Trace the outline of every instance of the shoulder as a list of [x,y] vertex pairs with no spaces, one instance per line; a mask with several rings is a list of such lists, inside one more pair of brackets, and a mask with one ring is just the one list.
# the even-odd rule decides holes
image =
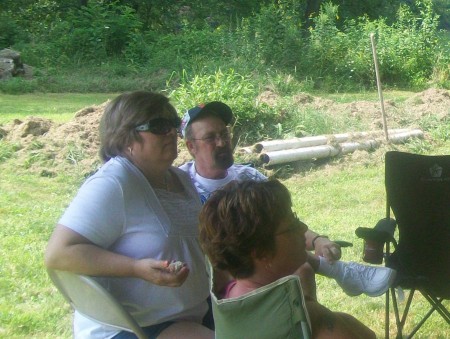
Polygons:
[[121,178],[128,177],[130,173],[130,169],[128,165],[126,160],[119,157],[111,159],[101,166],[99,170],[90,178],[102,177],[107,178],[114,178],[118,179]]
[[170,169],[178,178],[185,188],[189,192],[191,196],[195,197],[196,201],[198,198],[197,190],[191,178],[190,174],[184,171],[179,168],[172,166]]
[[178,167],[181,170],[185,172],[190,172],[194,167],[195,169],[194,162],[195,161],[188,161],[190,162],[185,163],[182,165]]
[[190,182],[191,180],[189,175],[187,171],[178,167],[171,166],[171,171],[179,177],[181,181],[183,181]]
[[228,172],[233,175],[235,179],[240,181],[249,180],[263,181],[267,180],[267,177],[263,175],[263,174],[253,167],[249,165],[241,164],[235,164],[229,168]]
[[124,158],[117,157],[111,159],[102,166],[97,172],[87,179],[83,186],[87,186],[91,189],[94,187],[99,188],[105,192],[113,192],[117,193],[120,191],[122,196],[132,196],[141,191],[145,184],[146,180],[142,173]]

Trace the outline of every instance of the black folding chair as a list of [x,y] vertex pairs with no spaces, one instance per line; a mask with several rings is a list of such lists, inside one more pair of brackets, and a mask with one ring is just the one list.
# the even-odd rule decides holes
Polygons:
[[[404,337],[412,338],[434,311],[438,312],[447,323],[442,326],[447,326],[450,334],[450,311],[445,307],[446,299],[450,299],[450,155],[440,156],[428,156],[392,151],[386,153],[385,164],[385,182],[387,199],[386,218],[379,221],[373,229],[359,227],[356,231],[357,236],[364,239],[365,249],[365,261],[372,263],[381,263],[384,257],[385,265],[397,270],[397,280],[386,294],[386,303],[385,336],[389,339],[389,307],[391,294],[397,329],[397,338],[402,338],[405,325],[415,292],[420,292],[429,303],[431,308],[420,321],[416,322],[410,334]],[[396,287],[410,290],[403,312],[399,312],[398,299],[395,293]],[[390,252],[390,244],[394,245],[394,252]],[[398,225],[398,237],[395,231]],[[377,255],[377,251],[381,251],[381,256]],[[391,218],[391,210],[395,218]]]

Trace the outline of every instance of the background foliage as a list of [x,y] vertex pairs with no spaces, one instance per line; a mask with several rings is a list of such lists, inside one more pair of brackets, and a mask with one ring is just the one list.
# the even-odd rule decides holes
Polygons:
[[[17,93],[22,86],[25,92],[39,91],[58,92],[113,92],[138,88],[159,89],[164,87],[168,78],[175,79],[201,72],[211,74],[217,71],[218,65],[223,69],[233,69],[236,73],[250,75],[254,85],[265,82],[266,76],[283,73],[301,82],[307,79],[317,89],[336,91],[374,88],[374,76],[369,34],[376,33],[382,79],[384,86],[421,89],[431,86],[450,88],[450,57],[449,30],[450,4],[444,0],[305,1],[301,0],[258,1],[254,0],[240,1],[196,0],[186,1],[154,0],[150,1],[130,0],[37,0],[3,0],[0,4],[0,48],[10,47],[20,51],[24,62],[35,67],[35,79],[24,84],[20,81],[0,84],[0,90],[7,93]],[[135,81],[121,83],[121,77],[135,75]]]

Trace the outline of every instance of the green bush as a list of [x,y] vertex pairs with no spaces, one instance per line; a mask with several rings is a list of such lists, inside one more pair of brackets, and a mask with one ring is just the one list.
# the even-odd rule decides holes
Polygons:
[[[369,35],[375,32],[382,83],[387,87],[423,89],[431,84],[441,87],[449,87],[450,44],[444,39],[439,42],[438,18],[434,13],[431,0],[417,0],[411,4],[401,6],[384,19],[374,15],[387,10],[374,11],[375,4],[358,4],[353,1],[339,7],[330,2],[324,2],[319,12],[305,19],[305,4],[300,1],[255,3],[246,9],[247,16],[237,14],[227,17],[223,12],[220,16],[194,17],[207,14],[205,8],[193,8],[178,4],[172,8],[166,3],[163,7],[172,14],[165,30],[163,18],[153,22],[143,18],[145,7],[155,16],[158,9],[145,6],[135,6],[136,10],[116,2],[88,2],[88,6],[71,6],[66,13],[53,14],[48,12],[59,8],[56,2],[40,2],[19,17],[29,35],[18,42],[14,25],[4,31],[0,41],[14,41],[16,49],[22,52],[24,62],[40,70],[39,91],[60,91],[64,88],[72,91],[133,89],[137,74],[143,74],[157,81],[139,78],[137,85],[149,88],[149,83],[165,83],[160,79],[173,72],[180,75],[184,69],[190,74],[213,74],[217,68],[232,69],[253,79],[253,83],[264,85],[279,74],[289,75],[299,83],[327,91],[361,90],[375,87],[375,76]],[[30,11],[35,11],[42,22],[26,23]],[[343,19],[368,8],[371,15]],[[80,81],[81,74],[85,76],[84,85]],[[57,75],[63,75],[65,79],[56,79]],[[69,70],[76,74],[68,77]],[[103,73],[107,67],[111,74]],[[378,5],[387,1],[377,0]]]
[[0,12],[0,49],[7,48],[13,45],[17,42],[25,38],[25,37],[16,21],[8,13]]
[[437,37],[438,18],[433,12],[431,0],[419,0],[415,2],[419,13],[414,12],[408,7],[404,5],[399,7],[394,24],[388,25],[384,19],[371,20],[366,16],[340,23],[338,6],[328,3],[323,5],[318,16],[314,18],[314,28],[310,29],[309,47],[305,60],[303,71],[309,69],[318,84],[320,79],[327,86],[354,87],[361,86],[366,88],[374,85],[374,70],[369,34],[376,33],[377,54],[382,81],[391,86],[411,87],[420,89],[425,86],[431,77],[435,68],[445,64],[446,60],[439,60],[439,55],[449,55],[444,50],[449,50],[448,46],[441,51]]
[[[179,85],[174,87],[169,95],[178,108],[182,115],[184,111],[201,103],[206,103],[212,101],[221,101],[226,103],[232,108],[235,118],[235,123],[233,130],[235,141],[240,140],[243,144],[248,144],[260,140],[260,126],[270,126],[276,124],[278,117],[275,111],[267,109],[257,109],[254,104],[258,92],[249,76],[243,76],[237,73],[232,68],[225,72],[219,69],[212,74],[202,74],[189,77],[187,72],[183,71]],[[173,87],[169,81],[168,88]]]
[[110,58],[115,58],[124,54],[130,42],[133,44],[140,35],[141,23],[132,8],[115,3],[95,2],[90,1],[87,6],[75,9],[68,12],[65,20],[58,21],[49,32],[46,38],[54,42],[54,48],[59,54],[67,56],[75,62],[80,61],[84,63],[100,62]]

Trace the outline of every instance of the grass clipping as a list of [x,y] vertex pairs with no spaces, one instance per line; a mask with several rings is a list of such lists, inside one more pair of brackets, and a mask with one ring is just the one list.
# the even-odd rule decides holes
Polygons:
[[[102,164],[98,155],[99,145],[98,128],[101,117],[108,102],[88,107],[76,112],[72,120],[63,124],[57,124],[50,120],[31,116],[23,120],[15,120],[11,123],[0,127],[0,138],[12,145],[14,151],[11,158],[16,160],[19,165],[42,176],[54,177],[61,173],[78,171],[82,175],[87,176],[98,168]],[[404,128],[417,127],[419,122],[431,116],[440,121],[446,120],[450,112],[450,92],[446,90],[430,89],[415,95],[407,100],[399,107],[390,101],[385,102],[385,107],[388,117],[389,128]],[[319,110],[335,115],[364,121],[368,129],[376,129],[381,127],[379,103],[375,102],[359,101],[342,104],[329,100],[325,100],[305,94],[300,93],[292,98],[306,108]],[[173,165],[179,165],[191,159],[182,140],[179,140],[179,155]],[[275,104],[278,97],[273,93],[269,96],[265,93],[258,99],[263,102],[266,97],[270,97],[273,102],[266,102],[269,106]]]

